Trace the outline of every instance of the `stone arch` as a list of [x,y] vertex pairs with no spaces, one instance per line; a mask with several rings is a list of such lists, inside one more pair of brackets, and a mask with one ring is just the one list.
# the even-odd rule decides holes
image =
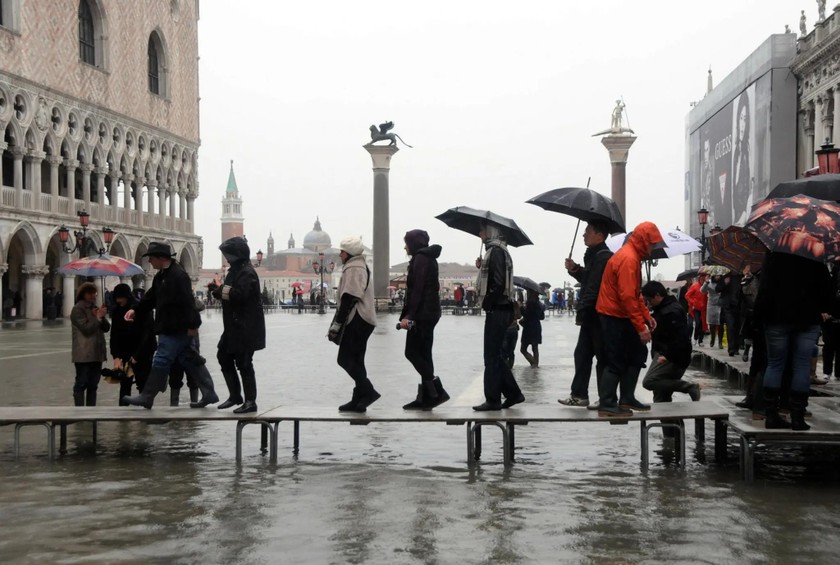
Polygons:
[[87,5],[93,20],[94,46],[94,60],[93,65],[99,68],[105,69],[109,69],[108,28],[108,21],[101,0],[80,0],[79,5],[80,10],[83,3]]
[[177,256],[178,261],[182,266],[191,278],[195,279],[198,275],[198,271],[200,267],[196,251],[191,243],[187,242],[184,245]]
[[27,130],[25,136],[25,148],[29,151],[35,151],[39,149],[42,145],[40,140],[40,136],[36,128],[30,126]]
[[14,239],[19,236],[25,254],[26,264],[34,264],[40,261],[43,256],[44,250],[40,237],[34,227],[27,221],[20,221],[11,231],[10,243]]
[[59,154],[58,148],[60,147],[59,141],[52,129],[49,129],[44,136],[42,146],[42,150],[48,155],[55,156]]
[[110,255],[124,258],[130,260],[133,256],[130,243],[125,235],[121,233],[117,233],[111,245],[109,252]]
[[23,138],[20,127],[15,121],[10,121],[7,125],[5,129],[4,136],[4,141],[10,146],[16,146],[21,145],[21,141]]

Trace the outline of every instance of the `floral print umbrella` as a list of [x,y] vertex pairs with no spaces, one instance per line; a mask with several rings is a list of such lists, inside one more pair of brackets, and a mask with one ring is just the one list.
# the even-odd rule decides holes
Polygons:
[[753,233],[773,252],[787,253],[822,262],[831,261],[840,254],[840,203],[817,199],[800,194],[789,198],[767,198],[754,206],[745,228]]
[[751,272],[755,273],[760,271],[768,249],[766,245],[752,232],[742,227],[733,225],[720,232],[710,236],[707,240],[710,250],[710,258],[712,263],[722,265],[737,273],[741,273],[746,266],[750,267]]

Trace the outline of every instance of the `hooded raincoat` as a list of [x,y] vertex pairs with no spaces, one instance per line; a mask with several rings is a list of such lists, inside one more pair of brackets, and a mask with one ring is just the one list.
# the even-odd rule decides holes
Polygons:
[[259,278],[250,261],[250,250],[246,240],[241,237],[234,237],[222,242],[220,249],[231,264],[227,273],[221,291],[224,330],[218,345],[219,349],[231,353],[261,350],[265,348],[266,331]]

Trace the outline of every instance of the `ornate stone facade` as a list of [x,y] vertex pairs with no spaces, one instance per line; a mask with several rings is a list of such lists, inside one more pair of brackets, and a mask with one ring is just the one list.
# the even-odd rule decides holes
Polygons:
[[[201,264],[201,239],[194,234],[193,202],[198,197],[197,156],[199,144],[197,0],[145,0],[139,3],[116,0],[55,0],[48,2],[2,0],[0,32],[0,249],[0,263],[8,263],[0,293],[25,293],[24,317],[42,318],[41,295],[43,288],[56,287],[64,291],[64,314],[70,311],[75,280],[60,276],[58,269],[78,255],[65,253],[57,234],[61,224],[78,230],[81,209],[90,214],[89,238],[96,249],[103,246],[101,231],[106,225],[117,233],[109,252],[148,267],[148,261],[141,257],[151,240],[168,241],[187,270],[196,278]],[[90,34],[85,36],[83,23],[89,26]]]

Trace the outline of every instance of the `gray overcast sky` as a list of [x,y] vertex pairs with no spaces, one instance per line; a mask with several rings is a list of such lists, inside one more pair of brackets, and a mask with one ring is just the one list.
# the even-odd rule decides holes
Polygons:
[[[368,126],[389,120],[413,149],[404,148],[393,158],[390,177],[391,265],[405,260],[401,238],[408,229],[423,228],[444,248],[441,261],[472,262],[481,247],[477,238],[447,227],[433,216],[457,204],[487,209],[513,217],[536,244],[512,250],[516,273],[558,285],[568,279],[562,266],[574,236],[575,220],[523,203],[527,199],[552,188],[585,185],[610,194],[610,167],[607,152],[592,134],[608,127],[616,98],[624,96],[630,125],[638,136],[627,164],[627,228],[647,219],[665,227],[684,226],[685,119],[691,101],[703,98],[709,64],[717,83],[772,33],[799,29],[799,10],[805,8],[810,31],[817,16],[816,2],[776,0],[638,1],[549,1],[512,3],[495,1],[359,1],[286,2],[249,0],[245,2],[202,1],[199,28],[201,113],[200,194],[196,207],[197,233],[205,239],[205,269],[218,266],[219,218],[231,158],[244,204],[245,231],[255,253],[273,231],[277,249],[283,249],[291,231],[300,245],[318,215],[335,246],[343,236],[361,234],[369,245],[372,241],[372,176],[370,156],[361,146],[369,140]],[[684,268],[682,257],[661,262],[660,271],[671,277]],[[580,262],[584,247],[579,239],[573,255]]]

